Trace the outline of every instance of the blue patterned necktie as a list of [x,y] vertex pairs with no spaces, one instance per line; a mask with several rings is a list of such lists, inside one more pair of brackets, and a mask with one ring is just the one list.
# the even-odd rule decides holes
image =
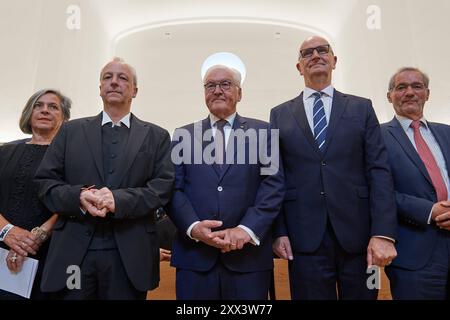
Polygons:
[[323,102],[321,98],[322,92],[317,92],[312,95],[315,97],[313,109],[313,123],[314,127],[313,131],[314,133],[314,137],[319,148],[322,152],[325,145],[326,137],[327,126],[328,126],[325,113],[324,106]]

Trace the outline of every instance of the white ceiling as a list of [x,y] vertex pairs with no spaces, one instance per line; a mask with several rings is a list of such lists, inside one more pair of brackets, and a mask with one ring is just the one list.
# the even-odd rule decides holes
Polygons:
[[[270,1],[240,0],[217,1],[205,0],[33,0],[0,1],[0,28],[2,72],[0,96],[1,100],[0,141],[7,141],[23,136],[17,125],[23,104],[33,92],[44,87],[57,87],[73,99],[73,118],[95,114],[101,110],[101,101],[98,96],[98,74],[102,66],[114,55],[119,55],[136,67],[139,80],[139,93],[133,105],[134,112],[141,118],[159,124],[172,132],[174,128],[206,116],[207,110],[203,102],[200,72],[201,63],[209,54],[219,51],[230,51],[239,55],[247,66],[247,78],[243,88],[243,101],[237,106],[241,114],[266,119],[272,107],[298,94],[303,89],[303,82],[295,68],[298,46],[309,34],[318,33],[329,38],[338,57],[338,64],[334,76],[334,84],[337,89],[372,99],[380,121],[387,121],[394,113],[385,98],[387,82],[391,74],[400,67],[410,65],[422,68],[431,76],[431,98],[427,106],[427,116],[432,120],[450,123],[450,80],[447,73],[450,69],[448,34],[450,30],[450,0],[434,0],[432,4],[418,0],[321,0],[317,1],[289,0]],[[70,15],[66,11],[69,5],[78,5],[81,11],[81,30],[68,30],[65,24]],[[366,24],[370,14],[366,11],[371,4],[380,9],[380,30],[369,30]]]

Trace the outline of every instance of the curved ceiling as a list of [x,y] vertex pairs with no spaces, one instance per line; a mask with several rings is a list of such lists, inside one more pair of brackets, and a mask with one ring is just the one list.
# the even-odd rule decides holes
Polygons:
[[[230,51],[239,55],[247,65],[248,72],[241,103],[238,107],[242,114],[267,119],[270,108],[296,95],[304,86],[295,68],[298,46],[310,33],[321,33],[329,38],[338,57],[333,83],[338,90],[371,98],[380,121],[385,121],[392,117],[392,107],[386,100],[386,87],[389,78],[396,69],[406,65],[422,68],[431,77],[431,97],[426,106],[426,116],[432,120],[450,123],[450,81],[448,74],[450,59],[445,59],[450,46],[445,40],[450,29],[450,0],[434,0],[432,4],[418,0],[319,0],[315,1],[297,0],[229,0],[225,1],[187,0],[17,0],[0,2],[0,37],[2,44],[0,55],[3,75],[0,79],[1,92],[0,142],[23,137],[17,126],[23,104],[33,92],[44,87],[57,87],[73,99],[73,118],[91,115],[100,111],[102,107],[98,94],[98,80],[100,68],[115,54],[123,57],[137,68],[140,90],[133,106],[134,111],[143,119],[156,122],[171,131],[177,126],[204,117],[207,111],[203,101],[200,74],[201,63],[209,54],[219,51]],[[80,29],[72,30],[67,28],[68,6],[78,6],[81,15]],[[375,16],[377,28],[372,28],[367,24]]]
[[[268,119],[270,108],[277,104],[298,94],[303,86],[295,68],[297,56],[298,39],[303,39],[313,34],[310,32],[292,28],[252,23],[209,23],[181,24],[140,30],[120,39],[115,46],[115,54],[126,59],[138,69],[139,92],[134,104],[134,111],[138,114],[151,114],[151,121],[154,121],[171,130],[188,122],[198,120],[206,116],[207,110],[203,100],[203,90],[200,69],[203,62],[212,53],[224,51],[232,52],[240,57],[246,65],[248,77],[243,86],[243,98],[238,107],[238,111],[246,115],[263,119]],[[170,110],[169,116],[160,110]]]

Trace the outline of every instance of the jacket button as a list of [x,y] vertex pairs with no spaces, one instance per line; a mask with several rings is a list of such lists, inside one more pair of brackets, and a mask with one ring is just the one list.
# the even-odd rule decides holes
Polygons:
[[217,191],[222,192],[223,191],[223,187],[222,186],[218,186],[217,189]]
[[322,191],[319,193],[323,196],[325,196],[327,194],[323,191]]
[[325,161],[322,161],[321,164],[322,166],[326,166],[327,165]]

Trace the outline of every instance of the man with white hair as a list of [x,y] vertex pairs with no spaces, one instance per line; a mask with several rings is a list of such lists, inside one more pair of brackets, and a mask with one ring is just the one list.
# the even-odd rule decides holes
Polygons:
[[[240,143],[236,136],[237,131],[248,134],[262,130],[268,132],[268,123],[258,120],[240,116],[236,111],[236,106],[242,96],[240,72],[225,66],[217,65],[208,69],[204,78],[205,101],[210,113],[207,118],[199,123],[193,123],[176,130],[174,135],[172,158],[180,154],[174,154],[181,144],[192,146],[199,143],[202,156],[201,164],[196,163],[196,148],[183,149],[180,156],[184,159],[175,166],[176,173],[174,194],[169,215],[178,229],[178,236],[173,246],[172,265],[177,268],[176,279],[176,299],[267,299],[273,265],[273,255],[271,249],[271,225],[278,213],[283,196],[283,174],[278,168],[271,174],[265,174],[263,169],[266,165],[259,160],[251,164],[249,154],[254,146],[258,148],[266,144],[266,139],[262,138],[244,143]],[[214,147],[214,163],[210,164],[204,156],[210,148],[203,138],[209,135]],[[236,154],[242,151],[246,152],[245,161],[240,163]],[[195,131],[199,127],[202,142],[198,140]],[[184,133],[185,140],[176,140]]]

